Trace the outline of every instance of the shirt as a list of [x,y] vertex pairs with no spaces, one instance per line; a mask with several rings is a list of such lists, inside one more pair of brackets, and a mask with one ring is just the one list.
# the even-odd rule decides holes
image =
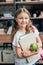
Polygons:
[[[14,38],[12,44],[14,46],[20,47],[19,42],[18,44],[19,38],[23,35],[25,34],[19,31],[18,30],[14,36]],[[16,54],[15,48],[13,48],[13,49],[15,56],[15,65],[27,65],[27,62],[25,58],[19,59]],[[38,30],[34,27],[35,30],[34,35],[37,37],[39,34]],[[32,63],[28,63],[28,65],[32,65],[33,62],[32,60]]]

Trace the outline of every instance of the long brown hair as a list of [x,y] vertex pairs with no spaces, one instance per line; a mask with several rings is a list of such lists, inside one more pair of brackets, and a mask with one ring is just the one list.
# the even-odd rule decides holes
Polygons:
[[30,20],[27,25],[26,28],[26,33],[30,32],[30,30],[32,27],[32,21]]
[[34,34],[35,30],[35,27],[32,22],[31,20],[30,20],[27,25],[26,28],[26,33],[33,32]]

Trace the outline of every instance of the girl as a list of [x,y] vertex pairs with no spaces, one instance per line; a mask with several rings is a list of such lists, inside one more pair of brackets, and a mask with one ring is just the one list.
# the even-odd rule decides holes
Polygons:
[[[19,41],[20,37],[25,34],[26,34],[28,29],[30,29],[26,26],[30,25],[29,21],[30,23],[30,13],[26,10],[28,9],[22,8],[21,8],[17,10],[15,16],[15,24],[16,34],[14,36],[13,43],[12,43],[15,56],[15,65],[27,65],[27,62],[25,58],[26,57],[32,54],[33,53],[34,55],[34,52],[29,51],[31,50],[22,51],[18,41]],[[34,34],[36,35],[37,39],[37,44],[39,48],[42,47],[41,41],[39,35],[39,33],[36,28],[34,28],[35,30]],[[31,29],[27,32],[29,33],[31,30]],[[28,65],[30,65],[29,62]],[[31,63],[31,65],[32,65],[32,64]]]

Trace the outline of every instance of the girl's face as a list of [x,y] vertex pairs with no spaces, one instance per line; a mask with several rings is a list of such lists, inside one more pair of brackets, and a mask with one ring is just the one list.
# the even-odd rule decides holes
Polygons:
[[21,13],[17,15],[16,20],[17,24],[18,22],[19,28],[23,29],[21,28],[25,28],[28,23],[29,19],[29,15],[27,13],[23,12],[21,12]]

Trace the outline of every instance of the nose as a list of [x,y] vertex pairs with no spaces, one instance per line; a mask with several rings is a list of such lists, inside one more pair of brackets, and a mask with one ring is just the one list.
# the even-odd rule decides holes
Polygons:
[[22,21],[23,21],[23,22],[24,24],[26,20],[25,19],[24,17]]

